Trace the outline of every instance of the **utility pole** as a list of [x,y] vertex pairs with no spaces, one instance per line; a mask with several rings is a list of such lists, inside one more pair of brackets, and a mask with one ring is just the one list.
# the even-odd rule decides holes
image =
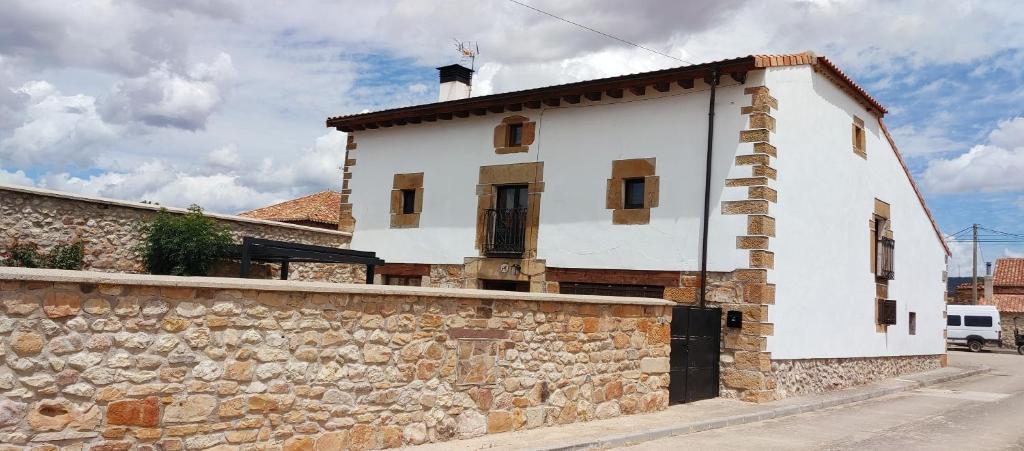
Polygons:
[[972,228],[973,235],[972,272],[972,305],[978,305],[977,265],[978,247],[978,225],[973,223]]

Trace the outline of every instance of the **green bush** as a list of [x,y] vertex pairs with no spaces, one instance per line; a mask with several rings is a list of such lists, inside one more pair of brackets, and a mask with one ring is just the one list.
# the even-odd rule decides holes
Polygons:
[[45,268],[75,270],[79,270],[83,267],[84,253],[84,245],[80,240],[71,243],[56,245],[48,254],[40,254],[37,244],[29,242],[24,243],[16,242],[0,257],[0,266],[8,266],[32,268]]
[[84,245],[80,240],[72,243],[58,245],[53,248],[45,258],[47,268],[71,270],[79,270],[83,267],[84,253]]
[[0,266],[7,266],[31,268],[40,268],[44,266],[44,258],[38,254],[38,246],[34,243],[28,243],[14,242],[3,255],[0,255]]
[[162,208],[154,219],[141,227],[142,239],[141,251],[146,268],[152,274],[187,276],[205,276],[214,262],[227,254],[233,242],[229,229],[203,214],[200,206],[192,205],[187,214],[173,214]]

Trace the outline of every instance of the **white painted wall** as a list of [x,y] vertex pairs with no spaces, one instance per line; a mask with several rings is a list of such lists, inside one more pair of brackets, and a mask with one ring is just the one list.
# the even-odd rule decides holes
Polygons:
[[[835,85],[806,66],[770,69],[765,75],[765,84],[780,104],[776,116],[778,133],[772,138],[780,154],[774,165],[778,170],[777,236],[770,244],[775,253],[775,270],[769,274],[776,286],[776,302],[768,311],[775,330],[767,345],[774,359],[884,356],[944,353],[943,280],[945,252],[893,151],[881,131],[877,119]],[[889,297],[898,301],[898,323],[885,333],[875,333],[875,288],[870,270],[868,222],[873,212],[875,198],[891,203],[891,218],[895,241],[895,279],[890,282]],[[868,157],[866,161],[852,152],[851,127],[853,114],[865,120]],[[908,314],[911,310],[917,313],[917,335],[908,335]]]
[[[543,161],[545,187],[541,200],[538,257],[557,267],[681,270],[698,270],[707,127],[708,87],[699,83],[692,91],[675,87],[668,93],[608,100],[519,112],[537,123],[537,138],[528,153],[496,155],[493,150],[493,129],[504,115],[497,114],[357,132],[351,197],[357,222],[352,248],[376,251],[385,261],[413,263],[462,263],[465,258],[480,255],[474,247],[477,198],[475,192],[480,166]],[[732,85],[718,88],[709,262],[710,270],[730,271],[747,264],[747,252],[735,249],[735,236],[745,234],[745,216],[718,216],[720,201],[746,198],[744,189],[721,189],[741,145],[736,141],[747,117],[740,115],[740,107],[751,103],[742,86]],[[660,205],[652,210],[650,225],[612,225],[610,210],[605,209],[606,181],[611,175],[611,160],[657,157],[657,173],[660,177]],[[419,229],[389,229],[389,200],[393,173],[424,172],[424,200]],[[747,85],[759,84],[759,75],[753,75]]]

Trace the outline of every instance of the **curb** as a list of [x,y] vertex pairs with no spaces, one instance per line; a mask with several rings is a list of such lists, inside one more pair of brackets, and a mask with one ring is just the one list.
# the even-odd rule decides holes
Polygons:
[[574,451],[625,446],[669,437],[774,419],[781,418],[863,401],[888,395],[912,390],[990,372],[991,368],[985,366],[965,370],[959,373],[939,376],[922,380],[891,379],[905,384],[898,387],[883,387],[826,400],[815,400],[802,404],[781,406],[763,411],[683,424],[671,427],[611,436],[568,444],[562,444],[550,447],[533,448],[533,451]]

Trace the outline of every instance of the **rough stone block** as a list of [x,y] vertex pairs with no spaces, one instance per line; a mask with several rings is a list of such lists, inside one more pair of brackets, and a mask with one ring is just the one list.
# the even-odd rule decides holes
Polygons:
[[644,373],[653,374],[668,373],[670,366],[670,362],[668,357],[649,357],[645,358],[642,358],[640,362],[640,371]]
[[141,400],[125,400],[112,402],[107,407],[107,422],[111,425],[119,425],[149,427],[156,427],[160,422],[160,409],[159,400],[155,395]]

